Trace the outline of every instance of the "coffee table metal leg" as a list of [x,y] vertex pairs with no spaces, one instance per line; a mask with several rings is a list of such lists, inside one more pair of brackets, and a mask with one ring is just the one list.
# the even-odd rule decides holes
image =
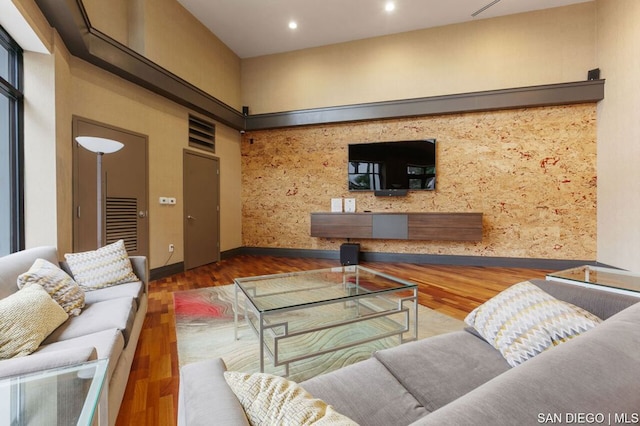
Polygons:
[[264,371],[264,343],[265,345],[264,338],[264,321],[263,314],[261,311],[259,314],[259,342],[260,350],[259,348],[260,362],[260,372],[263,373]]
[[238,283],[234,284],[234,340],[238,340],[238,308],[239,310],[238,301]]

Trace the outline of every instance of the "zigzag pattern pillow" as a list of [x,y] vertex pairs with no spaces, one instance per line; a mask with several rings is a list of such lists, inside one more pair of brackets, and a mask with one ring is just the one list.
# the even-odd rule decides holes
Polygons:
[[225,380],[238,399],[244,410],[248,420],[252,426],[285,425],[348,426],[358,426],[355,422],[339,413],[331,406],[319,399],[313,397],[296,383],[281,377],[263,373],[250,374],[231,371],[226,371],[224,375]]
[[556,299],[530,282],[522,282],[505,290],[474,310],[465,318],[465,322],[472,327],[488,342],[498,349],[512,367],[516,366],[542,352],[594,327],[603,320],[583,309],[569,303]]
[[72,316],[76,316],[80,314],[82,309],[85,305],[85,296],[84,292],[74,280],[65,272],[57,266],[44,259],[38,258],[27,272],[20,275],[17,280],[18,288],[22,289],[24,287],[35,284],[41,285],[58,304],[64,309],[66,313]]
[[96,250],[78,253],[65,254],[65,258],[67,262],[75,280],[83,290],[88,291],[139,280],[133,272],[123,239]]

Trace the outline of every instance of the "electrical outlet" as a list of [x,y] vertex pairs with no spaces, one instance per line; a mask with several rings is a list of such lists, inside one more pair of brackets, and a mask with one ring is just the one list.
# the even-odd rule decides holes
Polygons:
[[169,244],[169,252],[172,253],[174,252],[174,244]]

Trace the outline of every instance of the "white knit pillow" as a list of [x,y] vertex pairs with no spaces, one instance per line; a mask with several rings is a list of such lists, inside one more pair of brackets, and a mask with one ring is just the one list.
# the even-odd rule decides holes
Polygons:
[[238,372],[224,372],[224,378],[240,402],[251,425],[312,425],[358,426],[355,422],[335,411],[335,409],[321,400],[313,397],[296,383],[281,377],[263,373],[250,374]]
[[133,271],[123,239],[103,247],[96,250],[78,253],[65,254],[65,258],[73,275],[73,277],[83,290],[88,291],[139,280]]
[[0,359],[4,359],[28,355],[35,351],[46,337],[69,317],[62,307],[58,305],[40,285],[33,284],[5,298],[0,300]]
[[530,282],[522,282],[508,288],[474,310],[465,318],[465,322],[472,327],[488,342],[498,349],[511,366],[515,366],[554,346],[566,341],[594,327],[602,321],[598,317],[579,307],[555,298]]

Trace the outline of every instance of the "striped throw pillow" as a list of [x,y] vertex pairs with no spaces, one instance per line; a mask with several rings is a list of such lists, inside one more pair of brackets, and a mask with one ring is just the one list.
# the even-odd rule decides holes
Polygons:
[[569,303],[556,299],[530,282],[522,282],[508,288],[474,310],[465,318],[465,322],[472,327],[488,342],[498,349],[512,368],[546,350],[591,329],[600,323],[601,319],[585,310]]
[[73,277],[83,290],[88,291],[139,280],[133,271],[123,239],[96,250],[78,253],[65,254],[65,258],[73,275]]
[[85,297],[84,292],[74,280],[65,272],[57,266],[44,259],[38,258],[27,272],[23,273],[18,277],[17,284],[20,289],[27,286],[35,284],[41,285],[58,304],[71,316],[76,316],[80,314],[82,309],[85,305]]
[[313,397],[296,383],[281,377],[263,373],[257,373],[251,374],[239,372],[227,371],[224,375],[225,380],[240,402],[251,425],[255,426],[264,425],[309,425],[358,426],[355,422],[339,413],[331,406],[319,399]]

